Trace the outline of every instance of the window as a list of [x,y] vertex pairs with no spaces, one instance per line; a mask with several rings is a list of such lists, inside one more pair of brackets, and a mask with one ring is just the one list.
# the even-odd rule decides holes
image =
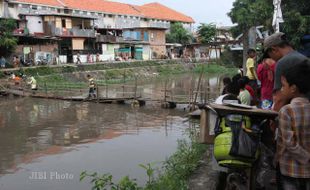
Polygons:
[[149,36],[147,31],[145,31],[144,34],[144,41],[149,41]]
[[46,6],[42,6],[41,9],[42,10],[47,10],[47,7]]
[[22,4],[22,8],[29,8],[29,5],[25,4]]
[[67,14],[69,14],[69,9],[64,9],[64,13]]
[[57,9],[57,13],[61,13],[61,10],[59,9]]
[[14,4],[13,3],[9,3],[8,6],[10,8],[14,8]]
[[62,28],[66,28],[66,19],[63,19],[61,20],[62,24]]
[[86,15],[87,15],[87,11],[83,11],[83,14]]
[[32,5],[31,8],[33,10],[37,10],[38,8],[36,5]]

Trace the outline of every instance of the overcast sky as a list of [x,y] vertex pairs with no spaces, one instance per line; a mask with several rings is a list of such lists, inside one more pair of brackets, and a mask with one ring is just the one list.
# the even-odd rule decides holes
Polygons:
[[226,14],[231,10],[234,0],[182,0],[112,0],[114,1],[132,4],[137,5],[141,5],[147,3],[153,2],[157,2],[190,16],[195,20],[196,24],[203,23],[214,23],[218,25],[224,26],[228,26],[232,25],[230,18]]

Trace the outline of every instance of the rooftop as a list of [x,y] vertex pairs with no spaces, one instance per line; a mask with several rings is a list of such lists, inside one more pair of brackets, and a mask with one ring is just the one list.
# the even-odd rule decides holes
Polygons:
[[164,20],[171,21],[178,21],[188,23],[194,23],[194,20],[190,17],[172,9],[163,5],[159,3],[151,3],[140,6],[122,3],[104,0],[79,0],[81,1],[75,0],[12,0],[12,2],[28,3],[29,4],[46,5],[63,8],[67,8],[81,10],[99,12],[124,15],[128,15],[142,17],[147,18]]

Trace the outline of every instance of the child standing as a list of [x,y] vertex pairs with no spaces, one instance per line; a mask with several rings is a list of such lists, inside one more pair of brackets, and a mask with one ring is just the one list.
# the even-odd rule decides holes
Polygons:
[[88,74],[87,77],[89,84],[89,93],[88,98],[96,98],[96,82],[95,84],[94,78],[90,77],[92,76]]
[[249,49],[247,53],[248,54],[248,58],[246,62],[246,76],[250,79],[249,84],[254,90],[255,92],[257,89],[257,77],[255,69],[255,65],[256,51],[253,49]]
[[238,80],[238,83],[240,90],[238,97],[241,102],[241,104],[250,105],[251,105],[251,96],[248,90],[245,88],[246,84],[246,80],[243,78],[242,78]]
[[279,185],[285,190],[310,189],[310,104],[309,100],[306,96],[310,94],[310,85],[308,84],[310,80],[310,60],[306,60],[295,65],[284,71],[281,77],[281,83],[282,85],[281,92],[287,101],[291,103],[281,108],[279,112],[279,124],[277,142],[277,150],[275,160],[278,167],[278,173]]

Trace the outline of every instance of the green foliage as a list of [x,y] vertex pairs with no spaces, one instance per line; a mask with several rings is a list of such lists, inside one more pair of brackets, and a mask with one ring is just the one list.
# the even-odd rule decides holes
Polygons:
[[[236,0],[233,5],[232,11],[228,13],[233,23],[237,23],[238,25],[232,29],[233,36],[235,37],[243,32],[248,30],[252,26],[264,25],[268,29],[272,30],[273,6],[272,1],[268,0]],[[301,37],[305,35],[310,33],[310,4],[308,0],[286,0],[282,1],[281,5],[284,21],[285,22],[280,24],[280,31],[286,33],[292,45],[299,49],[301,45],[300,42]]]
[[271,1],[267,0],[237,0],[233,3],[233,7],[231,10],[228,14],[228,15],[231,19],[233,23],[237,23],[239,25],[237,26],[241,31],[248,30],[251,26],[265,25],[267,20],[268,20],[272,19],[273,9],[273,5]]
[[43,67],[31,68],[24,69],[23,73],[29,76],[34,76],[49,75],[54,74],[54,69],[50,67],[46,66],[41,66]]
[[198,65],[194,68],[194,72],[201,73],[201,72],[208,73],[230,73],[235,72],[237,71],[235,67],[232,67],[230,68],[216,64],[210,64],[206,65]]
[[226,66],[233,66],[238,67],[242,65],[242,52],[240,51],[232,51],[228,48],[226,48],[224,52],[221,54],[221,58],[220,59],[221,63],[225,65]]
[[216,28],[215,24],[212,23],[210,24],[201,23],[199,27],[198,25],[198,36],[199,40],[202,44],[206,44],[212,41],[216,35]]
[[300,40],[305,34],[310,34],[310,5],[308,0],[301,0],[297,1],[289,0],[285,0],[287,1],[282,1],[282,10],[284,21],[285,22],[280,24],[280,30],[286,34],[289,40],[294,47],[298,49],[301,47]]
[[189,44],[192,40],[193,38],[191,34],[185,29],[181,23],[178,22],[176,23],[171,24],[170,31],[166,36],[166,41],[169,43],[179,43],[185,45],[185,44]]
[[12,32],[16,27],[16,21],[12,19],[1,19],[0,22],[0,56],[9,56],[15,49],[17,45],[17,39],[13,36]]

